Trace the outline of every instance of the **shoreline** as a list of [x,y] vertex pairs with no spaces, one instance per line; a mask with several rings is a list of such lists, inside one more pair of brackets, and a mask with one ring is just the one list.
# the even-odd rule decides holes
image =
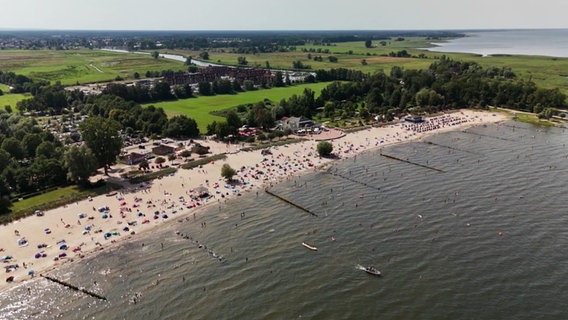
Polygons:
[[[193,219],[206,208],[214,204],[225,205],[244,193],[261,190],[283,181],[290,177],[317,170],[322,170],[339,160],[343,160],[387,146],[422,139],[432,134],[463,129],[468,127],[504,121],[506,116],[483,111],[460,110],[456,112],[425,119],[456,118],[456,124],[420,131],[413,131],[410,124],[402,123],[348,133],[331,141],[334,146],[334,153],[339,155],[339,159],[319,158],[316,150],[317,140],[310,140],[290,145],[270,148],[272,155],[262,155],[260,150],[250,152],[242,151],[227,153],[227,159],[213,162],[191,170],[180,170],[173,175],[121,190],[114,196],[103,195],[47,211],[42,217],[30,216],[0,227],[1,257],[12,256],[3,266],[20,265],[4,277],[14,276],[14,283],[0,282],[0,290],[5,291],[34,277],[28,273],[33,270],[36,276],[56,269],[65,264],[79,261],[86,256],[94,255],[103,250],[107,251],[163,225]],[[221,167],[226,162],[238,172],[234,179],[239,183],[228,184],[220,177]],[[205,200],[197,198],[198,192],[193,190],[200,187],[207,188],[212,197]],[[27,246],[18,246],[18,240],[26,238]],[[108,213],[101,209],[108,207]]]

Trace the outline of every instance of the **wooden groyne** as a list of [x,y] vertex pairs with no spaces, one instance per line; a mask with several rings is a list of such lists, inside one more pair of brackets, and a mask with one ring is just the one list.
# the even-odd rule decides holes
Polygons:
[[312,215],[316,217],[318,217],[318,215],[310,210],[302,206],[292,202],[272,192],[267,189],[265,189],[265,191],[266,193],[275,197],[286,203],[287,203],[299,209]]
[[445,172],[443,170],[425,165],[413,162],[403,159],[389,155],[381,153],[380,155],[387,158],[403,162],[421,167],[439,172]]
[[107,301],[107,298],[98,294],[89,291],[83,288],[78,287],[63,281],[46,275],[40,274],[40,276],[46,279],[64,286],[74,290],[77,291],[82,292],[88,295],[102,300]]
[[464,130],[460,132],[462,132],[467,134],[476,135],[482,137],[484,137],[496,139],[507,141],[510,141],[515,142],[516,140],[506,138],[495,136],[484,134],[472,132]]
[[376,187],[364,182],[359,181],[354,179],[337,173],[331,172],[328,170],[329,171],[324,171],[325,173],[347,180],[360,185],[370,188],[380,191],[380,187]]
[[440,144],[429,141],[422,141],[427,144],[436,146],[462,152],[476,155],[480,155],[483,156],[483,154],[467,150],[465,150],[453,147]]

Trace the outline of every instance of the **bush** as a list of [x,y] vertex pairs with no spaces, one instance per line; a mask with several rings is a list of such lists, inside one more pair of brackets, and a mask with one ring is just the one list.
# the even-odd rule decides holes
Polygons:
[[322,141],[318,143],[317,148],[318,154],[322,157],[328,157],[331,153],[333,149],[333,145],[330,142],[326,141]]

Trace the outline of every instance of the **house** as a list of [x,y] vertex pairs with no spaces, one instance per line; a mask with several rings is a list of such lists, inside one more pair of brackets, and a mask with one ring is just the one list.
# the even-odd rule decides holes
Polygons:
[[122,163],[129,165],[135,165],[141,162],[146,159],[146,155],[134,152],[127,154],[119,157],[119,161]]
[[315,122],[307,118],[302,116],[303,117],[285,117],[280,120],[278,124],[279,128],[283,130],[289,129],[293,131],[294,132],[296,132],[301,129],[310,128],[314,126],[315,126]]
[[160,144],[160,145],[153,148],[152,149],[152,153],[162,156],[167,155],[174,153],[175,149],[176,148],[166,145]]
[[407,122],[418,123],[424,122],[423,118],[420,116],[408,116],[403,119]]

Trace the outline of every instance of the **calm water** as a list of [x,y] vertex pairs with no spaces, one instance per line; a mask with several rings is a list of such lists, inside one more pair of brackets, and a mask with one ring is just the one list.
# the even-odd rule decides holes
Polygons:
[[444,52],[475,53],[485,56],[499,54],[522,55],[536,55],[556,57],[568,57],[568,29],[545,29],[543,30],[518,30],[496,31],[486,31],[469,33],[467,37],[459,38],[443,43],[437,43],[438,47],[427,49],[431,51]]
[[[119,248],[54,271],[52,275],[107,296],[109,302],[103,302],[41,279],[0,295],[0,319],[401,319],[566,319],[568,295],[568,224],[566,183],[568,176],[568,149],[565,145],[568,135],[565,129],[543,129],[515,122],[430,136],[424,141],[390,146],[381,151],[386,154],[440,170],[433,170],[380,156],[376,151],[334,164],[329,173],[317,172],[276,185],[272,191],[305,206],[319,215],[314,217],[261,192],[244,196],[221,207],[210,207],[207,212],[182,223],[174,222]],[[375,265],[385,275],[380,278],[368,275],[360,267]],[[316,253],[301,246],[302,241],[311,242],[320,249]],[[191,238],[185,240],[176,230]]]

